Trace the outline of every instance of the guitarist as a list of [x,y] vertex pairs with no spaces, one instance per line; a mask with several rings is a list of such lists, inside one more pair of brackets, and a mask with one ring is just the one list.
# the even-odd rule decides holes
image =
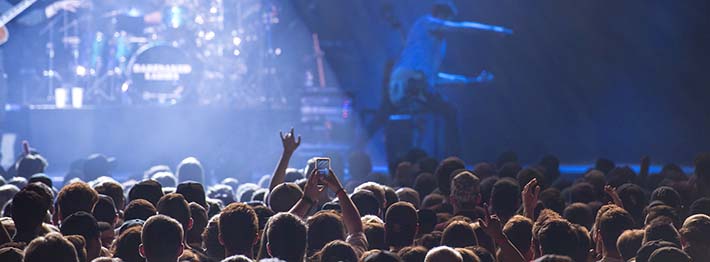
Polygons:
[[441,115],[445,122],[445,149],[448,154],[458,154],[458,128],[456,108],[445,100],[433,88],[438,85],[459,84],[471,84],[491,81],[494,77],[485,71],[474,77],[470,77],[445,73],[439,71],[441,63],[446,53],[446,37],[448,33],[475,31],[487,31],[502,34],[512,34],[511,30],[502,27],[488,25],[472,22],[456,22],[451,20],[457,13],[456,7],[449,1],[437,0],[432,8],[432,13],[418,18],[410,29],[402,52],[389,77],[388,100],[398,113],[432,112]]
[[[63,0],[59,1],[43,0],[38,0],[12,20],[7,24],[0,27],[0,130],[4,125],[3,120],[4,108],[8,98],[8,86],[19,87],[22,81],[20,72],[29,68],[37,68],[38,70],[46,66],[41,58],[47,55],[45,50],[46,39],[40,37],[39,32],[40,28],[45,25],[51,18],[63,11],[72,12],[76,11],[80,4],[79,0]],[[22,1],[19,0],[0,0],[0,14],[5,14],[5,12],[12,9]],[[18,88],[14,88],[12,93],[16,94],[21,93]]]

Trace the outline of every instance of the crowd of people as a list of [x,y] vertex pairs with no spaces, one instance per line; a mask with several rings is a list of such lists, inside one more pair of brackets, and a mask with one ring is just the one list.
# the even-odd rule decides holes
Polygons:
[[283,151],[273,174],[259,183],[246,183],[229,177],[217,184],[206,185],[202,164],[195,158],[184,159],[173,172],[169,166],[155,166],[146,171],[142,180],[117,181],[110,176],[108,158],[97,154],[83,162],[83,167],[72,172],[62,185],[57,185],[43,173],[47,163],[40,153],[25,147],[25,152],[0,181],[0,204],[3,208],[0,220],[0,262],[64,261],[68,262],[283,261],[364,262],[417,261],[435,262],[604,261],[658,262],[663,261],[710,261],[710,154],[699,154],[694,161],[695,171],[686,175],[678,165],[665,165],[659,173],[649,174],[650,159],[642,158],[640,173],[602,158],[581,177],[573,180],[560,174],[558,158],[550,155],[543,157],[539,163],[522,167],[513,151],[501,154],[495,163],[478,163],[467,169],[466,163],[455,156],[438,161],[419,150],[413,150],[400,158],[391,175],[373,174],[369,156],[359,151],[348,156],[348,179],[332,171],[324,172],[315,168],[312,159],[303,170],[289,168],[289,161],[302,140],[291,131],[281,135]]

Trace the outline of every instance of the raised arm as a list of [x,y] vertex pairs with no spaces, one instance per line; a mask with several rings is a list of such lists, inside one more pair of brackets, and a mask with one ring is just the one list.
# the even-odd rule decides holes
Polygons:
[[337,177],[331,169],[328,176],[321,178],[321,180],[331,191],[335,192],[340,204],[342,213],[343,221],[347,230],[348,234],[355,234],[363,232],[363,228],[359,212],[350,198],[345,191],[341,183]]
[[430,17],[430,22],[435,23],[437,30],[448,31],[459,31],[463,32],[478,31],[485,31],[497,33],[505,35],[512,35],[514,30],[505,27],[474,22],[464,21],[454,21],[441,19],[433,17]]
[[528,182],[525,186],[522,193],[522,199],[523,205],[524,215],[534,221],[536,220],[534,212],[538,202],[538,196],[541,189],[536,179],[534,178]]
[[479,224],[483,231],[491,237],[497,246],[501,248],[501,260],[508,262],[525,262],[525,258],[516,247],[512,244],[508,238],[504,233],[502,229],[502,224],[500,220],[496,215],[491,215],[493,216],[488,216],[488,222],[485,222],[481,219],[478,220]]
[[483,83],[493,81],[494,75],[490,73],[485,70],[483,70],[478,76],[474,77],[469,77],[461,75],[453,74],[442,72],[437,73],[436,82],[437,85],[445,85],[458,84],[463,85],[468,84]]
[[276,168],[271,178],[269,185],[269,191],[273,190],[273,188],[285,181],[286,171],[288,167],[290,159],[292,155],[301,143],[301,139],[300,135],[296,140],[293,127],[290,131],[284,135],[282,132],[279,132],[283,146],[283,150],[280,159]]
[[303,219],[305,219],[308,213],[317,200],[321,190],[318,188],[318,184],[319,180],[316,169],[308,178],[307,182],[304,188],[304,192],[301,198],[289,211],[289,213],[293,214]]

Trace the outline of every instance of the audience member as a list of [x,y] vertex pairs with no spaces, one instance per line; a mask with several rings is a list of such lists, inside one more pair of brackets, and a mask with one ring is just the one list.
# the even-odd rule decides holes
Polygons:
[[182,227],[178,221],[167,216],[161,215],[155,215],[148,219],[142,229],[141,236],[141,242],[139,249],[141,256],[145,258],[146,262],[177,262],[184,249],[183,238],[184,233]]
[[224,208],[219,216],[219,225],[218,223],[219,233],[218,238],[225,250],[225,257],[236,255],[243,255],[249,258],[254,258],[253,251],[258,239],[259,227],[257,213],[249,206],[242,203],[233,203]]
[[46,235],[38,237],[31,241],[24,250],[24,257],[23,262],[44,262],[48,261],[59,262],[79,262],[76,251],[72,243],[67,240],[59,233],[50,233]]

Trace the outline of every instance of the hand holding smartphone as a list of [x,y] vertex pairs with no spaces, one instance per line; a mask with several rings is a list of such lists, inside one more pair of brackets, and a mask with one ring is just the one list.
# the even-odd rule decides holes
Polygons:
[[[330,172],[331,166],[331,159],[327,157],[318,157],[320,158],[316,158],[316,173],[319,177],[319,181],[327,177]],[[322,182],[318,183],[319,188],[322,188],[323,186]]]

